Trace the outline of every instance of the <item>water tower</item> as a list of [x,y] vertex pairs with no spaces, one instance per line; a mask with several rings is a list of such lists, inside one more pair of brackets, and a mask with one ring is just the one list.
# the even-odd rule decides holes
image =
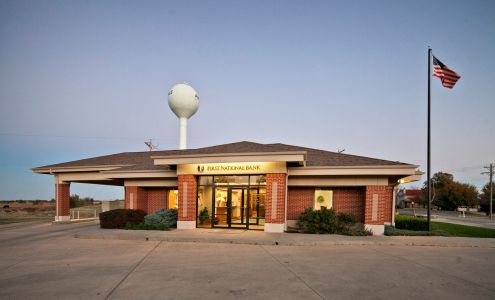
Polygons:
[[189,118],[195,114],[199,107],[199,98],[196,92],[192,87],[185,83],[181,83],[173,86],[170,90],[168,94],[168,102],[169,106],[179,119],[179,149],[187,149],[187,123]]

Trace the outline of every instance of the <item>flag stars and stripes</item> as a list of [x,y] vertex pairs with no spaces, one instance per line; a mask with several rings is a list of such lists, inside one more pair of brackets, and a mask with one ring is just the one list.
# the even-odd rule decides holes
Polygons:
[[461,76],[457,74],[457,73],[450,69],[434,56],[433,57],[433,76],[440,78],[441,81],[443,86],[447,88],[453,88],[453,87],[460,78]]

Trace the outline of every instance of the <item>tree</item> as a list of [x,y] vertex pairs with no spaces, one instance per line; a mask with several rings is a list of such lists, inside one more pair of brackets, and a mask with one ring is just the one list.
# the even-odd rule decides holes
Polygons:
[[[486,183],[483,187],[481,191],[479,199],[480,199],[480,204],[489,204],[490,198],[490,183]],[[494,193],[495,194],[495,182],[492,182],[492,187],[493,195]],[[493,197],[495,200],[495,195]]]
[[[481,211],[489,212],[490,198],[490,183],[488,183],[483,186],[481,193],[479,197],[479,201],[481,209]],[[493,182],[492,185],[492,190],[494,195],[492,196],[495,202],[495,182]],[[494,204],[491,211],[495,211],[495,203]]]
[[[452,174],[441,172],[437,172],[432,178],[432,204],[444,210],[455,210],[461,206],[467,206],[471,207],[478,205],[478,192],[475,186],[468,184],[455,181]],[[427,201],[428,196],[427,191],[427,182],[425,182],[422,191],[422,196],[421,194],[422,201]]]
[[83,198],[80,198],[80,196],[76,194],[72,194],[74,195],[70,195],[70,208],[80,207],[82,206],[93,205],[94,203],[94,199],[92,198],[87,197]]

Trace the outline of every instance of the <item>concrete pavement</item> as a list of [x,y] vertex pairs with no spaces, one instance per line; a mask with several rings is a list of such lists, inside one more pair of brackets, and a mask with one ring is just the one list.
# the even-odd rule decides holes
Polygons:
[[144,240],[153,241],[180,242],[209,243],[243,244],[256,245],[313,246],[367,245],[382,246],[426,246],[449,247],[472,247],[495,248],[495,239],[477,239],[461,237],[442,237],[414,236],[353,236],[331,235],[308,234],[292,233],[267,233],[262,231],[231,229],[207,229],[185,230],[156,231],[105,229],[100,229],[98,225],[94,224],[93,226],[87,226],[74,233],[74,237],[82,239]]
[[[230,299],[355,299],[360,298],[375,299],[402,298],[495,299],[495,251],[492,239],[470,239],[475,248],[459,242],[451,244],[443,242],[435,246],[415,246],[401,242],[394,245],[370,243],[377,238],[381,240],[388,237],[367,237],[358,239],[370,242],[358,244],[322,244],[301,246],[208,242],[171,242],[166,240],[83,238],[73,236],[97,231],[95,224],[70,224],[66,225],[37,224],[0,229],[0,299]],[[179,231],[171,231],[166,234],[184,235]],[[431,241],[446,238],[428,237]],[[235,233],[225,233],[222,235],[242,235]],[[313,238],[329,236],[310,235]],[[213,235],[206,232],[200,234]]]

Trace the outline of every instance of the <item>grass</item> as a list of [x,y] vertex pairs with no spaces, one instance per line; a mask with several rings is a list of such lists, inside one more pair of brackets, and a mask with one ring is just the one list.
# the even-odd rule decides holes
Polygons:
[[455,224],[440,222],[431,222],[431,231],[417,231],[409,230],[397,229],[391,226],[386,226],[385,231],[385,235],[394,236],[439,236],[462,237],[467,237],[490,238],[495,238],[495,229],[483,228],[478,227]]
[[442,231],[446,232],[452,236],[465,237],[472,237],[491,238],[495,238],[495,229],[484,228],[471,226],[462,225],[454,224],[439,222],[431,222],[431,229],[434,231]]

